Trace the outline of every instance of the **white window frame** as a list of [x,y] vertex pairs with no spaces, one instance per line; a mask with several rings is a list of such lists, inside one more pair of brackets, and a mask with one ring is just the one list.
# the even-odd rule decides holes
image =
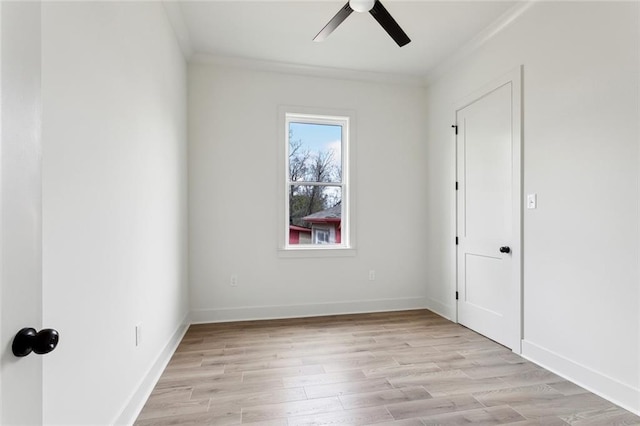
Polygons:
[[[280,187],[279,202],[278,253],[280,257],[316,257],[355,256],[355,225],[353,220],[355,216],[354,193],[355,183],[352,178],[355,174],[355,113],[350,110],[323,109],[294,106],[283,106],[279,108],[278,124],[279,122],[278,153],[279,175]],[[342,182],[304,182],[312,185],[333,186],[341,187],[342,196],[341,231],[341,244],[289,244],[289,191],[291,182],[289,175],[289,127],[292,122],[313,124],[340,125],[342,129],[341,151],[342,173]]]

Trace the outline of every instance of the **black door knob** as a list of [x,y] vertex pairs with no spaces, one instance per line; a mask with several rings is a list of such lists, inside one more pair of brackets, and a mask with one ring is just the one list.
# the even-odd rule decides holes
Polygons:
[[12,345],[13,354],[17,357],[23,357],[33,352],[37,354],[47,354],[55,349],[59,341],[59,333],[53,329],[44,329],[39,332],[32,328],[22,328],[14,338]]
[[502,246],[504,247],[500,247],[499,251],[502,253],[510,253],[511,250],[510,247],[506,246]]

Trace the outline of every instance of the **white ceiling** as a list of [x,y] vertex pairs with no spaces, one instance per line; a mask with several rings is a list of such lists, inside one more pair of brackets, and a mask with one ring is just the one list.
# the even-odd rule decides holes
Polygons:
[[292,1],[248,1],[240,0],[226,1],[215,0],[211,1],[183,1],[179,3],[192,52],[218,57],[247,59],[319,67],[371,72],[399,74],[410,76],[423,76],[487,28],[495,25],[507,15],[517,2],[511,1],[416,1],[382,0],[383,4],[413,41],[400,49],[369,13],[353,13],[323,42],[312,42],[313,38],[346,2],[346,0]]

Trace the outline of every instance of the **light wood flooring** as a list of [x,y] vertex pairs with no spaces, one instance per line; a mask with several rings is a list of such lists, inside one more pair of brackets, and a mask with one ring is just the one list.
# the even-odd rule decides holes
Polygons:
[[522,358],[500,345],[468,329],[448,321],[427,310],[311,318],[198,325],[191,326],[136,421],[136,425],[234,425],[251,423],[265,425],[462,425],[466,424],[483,425],[503,424],[518,425],[640,425],[640,418]]

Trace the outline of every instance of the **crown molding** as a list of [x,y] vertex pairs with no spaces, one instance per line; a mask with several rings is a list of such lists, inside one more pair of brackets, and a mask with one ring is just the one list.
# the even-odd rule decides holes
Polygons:
[[517,19],[539,0],[523,0],[519,1],[453,54],[423,75],[384,73],[327,67],[227,56],[220,56],[206,53],[194,52],[188,30],[179,1],[171,0],[161,0],[183,54],[189,63],[213,65],[279,73],[325,78],[329,78],[418,87],[425,87],[436,81],[462,60],[478,50],[497,35],[514,23]]
[[260,60],[236,57],[220,56],[200,53],[196,53],[191,56],[189,62],[193,64],[205,64],[269,72],[326,78],[350,80],[388,84],[393,84],[418,87],[424,86],[424,80],[422,76],[386,73],[381,73],[335,68]]
[[523,0],[518,2],[494,21],[467,43],[460,48],[438,65],[431,69],[425,76],[423,82],[423,86],[428,86],[437,80],[445,74],[462,60],[478,50],[496,36],[510,26],[522,15],[539,0]]
[[162,4],[164,7],[165,12],[173,30],[177,41],[186,60],[190,59],[194,52],[192,46],[187,26],[179,2],[168,0],[162,0]]

